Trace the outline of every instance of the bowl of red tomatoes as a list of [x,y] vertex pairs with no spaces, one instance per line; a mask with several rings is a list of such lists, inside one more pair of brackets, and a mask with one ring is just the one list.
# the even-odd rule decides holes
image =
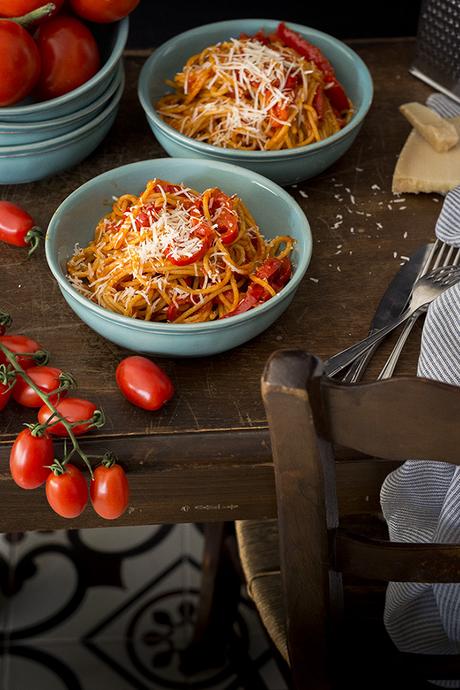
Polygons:
[[129,21],[127,16],[140,0],[119,0],[109,3],[97,0],[0,0],[0,184],[34,181],[54,174],[77,163],[92,152],[106,135],[115,118],[124,85],[122,55],[128,35]]

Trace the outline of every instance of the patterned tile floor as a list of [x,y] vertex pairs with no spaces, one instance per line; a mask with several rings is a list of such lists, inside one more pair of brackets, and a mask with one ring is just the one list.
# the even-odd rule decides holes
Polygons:
[[234,646],[225,667],[215,668],[210,658],[209,669],[191,676],[184,676],[179,667],[179,652],[186,647],[190,637],[200,581],[202,534],[195,525],[177,525],[25,534],[0,536],[0,624],[1,636],[0,677],[2,690],[163,690],[169,689],[220,690],[286,690],[286,685],[273,658],[264,632],[252,607],[242,595]]

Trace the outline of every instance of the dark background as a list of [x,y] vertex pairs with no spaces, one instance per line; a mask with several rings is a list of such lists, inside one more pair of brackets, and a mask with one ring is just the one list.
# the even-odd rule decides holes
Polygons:
[[167,39],[187,29],[214,21],[236,18],[248,18],[253,17],[281,19],[306,25],[325,31],[341,38],[400,36],[415,36],[421,0],[370,0],[363,2],[328,0],[316,0],[316,2],[284,0],[278,4],[274,3],[237,0],[216,0],[210,3],[195,1],[183,2],[179,0],[141,0],[140,4],[131,17],[130,48],[148,48],[160,44]]

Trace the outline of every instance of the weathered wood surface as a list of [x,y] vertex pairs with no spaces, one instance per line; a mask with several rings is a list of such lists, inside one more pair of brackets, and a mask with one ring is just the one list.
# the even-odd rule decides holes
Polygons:
[[[291,307],[270,330],[245,345],[229,353],[203,359],[162,361],[176,385],[177,395],[161,412],[149,413],[133,407],[119,395],[113,373],[124,352],[90,330],[69,310],[48,270],[42,249],[32,261],[25,261],[23,251],[0,246],[0,305],[14,316],[15,331],[27,333],[52,352],[52,363],[75,374],[80,391],[105,409],[108,424],[89,439],[87,444],[113,448],[130,471],[133,491],[132,510],[119,522],[126,524],[274,516],[273,475],[266,420],[260,394],[260,376],[270,352],[280,347],[301,347],[325,358],[363,336],[384,288],[399,267],[401,259],[432,238],[441,200],[434,195],[407,196],[404,202],[396,203],[390,187],[395,161],[410,128],[396,108],[407,100],[424,101],[430,89],[407,73],[415,44],[410,39],[353,43],[374,75],[375,97],[372,109],[355,144],[344,158],[318,178],[289,189],[305,211],[313,228],[314,244],[312,263]],[[0,196],[23,204],[44,227],[60,202],[79,185],[98,174],[119,165],[164,154],[153,138],[137,99],[136,84],[143,57],[127,57],[127,87],[118,118],[106,141],[81,165],[54,178],[33,184],[1,187]],[[14,487],[7,473],[8,450],[23,421],[30,421],[34,417],[11,403],[0,417],[0,530],[62,527],[71,525],[51,514],[40,492],[26,493]],[[415,335],[401,358],[399,372],[414,373],[419,341]],[[101,524],[89,509],[71,526],[82,527]],[[371,376],[383,361],[383,350],[370,370]],[[345,501],[360,503],[350,495]]]

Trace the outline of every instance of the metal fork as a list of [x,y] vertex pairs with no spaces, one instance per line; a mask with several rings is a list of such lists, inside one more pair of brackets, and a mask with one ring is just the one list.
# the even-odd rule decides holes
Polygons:
[[[368,365],[379,345],[377,342],[373,347],[369,348],[362,356],[358,358],[350,365],[342,379],[344,382],[353,383],[360,381]],[[414,282],[415,285],[416,280],[427,273],[434,268],[438,267],[439,263],[435,265],[431,265],[433,262],[433,258],[436,254],[440,246],[444,244],[440,240],[436,240],[435,242],[427,246],[427,254],[423,263]],[[372,335],[380,329],[371,327],[367,335]],[[411,299],[409,293],[407,302]],[[408,305],[406,301],[404,308]]]
[[[402,351],[405,344],[418,318],[426,311],[427,307],[417,311],[407,320],[393,349],[379,375],[378,380],[390,378],[393,374]],[[439,248],[437,255],[431,270],[437,269],[440,265],[442,260],[442,267],[446,267],[450,265],[457,266],[460,262],[460,249],[457,249],[437,239],[434,248]],[[425,275],[428,271],[430,261],[426,261],[428,265],[422,275]],[[432,258],[434,252],[432,252],[429,257]]]
[[451,265],[437,268],[419,279],[415,285],[408,307],[398,318],[376,333],[335,355],[325,362],[325,371],[328,376],[333,376],[344,368],[367,350],[414,314],[421,311],[448,288],[460,281],[460,267]]

